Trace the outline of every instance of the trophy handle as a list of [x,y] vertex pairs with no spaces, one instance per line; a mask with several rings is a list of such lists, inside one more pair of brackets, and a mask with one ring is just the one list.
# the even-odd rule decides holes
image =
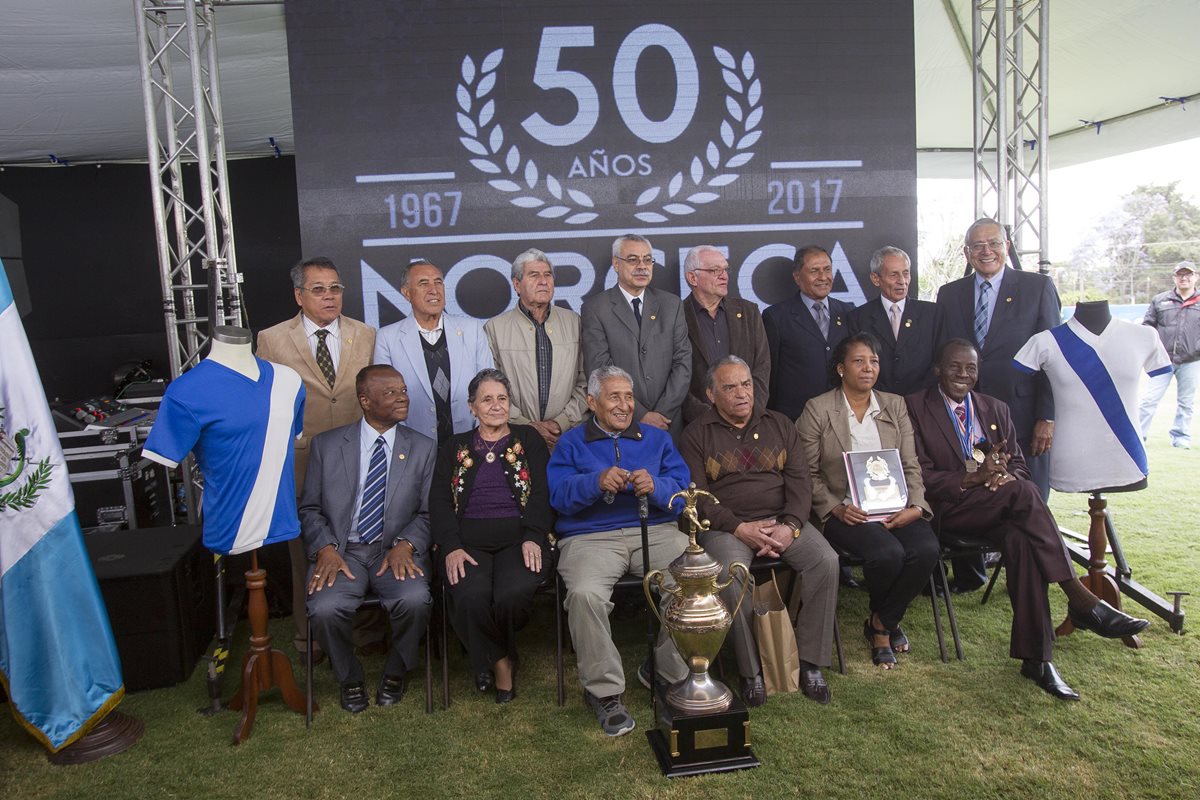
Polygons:
[[[664,585],[664,578],[661,570],[654,570],[646,575],[643,580],[643,589],[649,605],[651,609],[659,621],[660,625],[665,625],[657,603],[651,593],[651,584],[656,582],[660,591],[668,591]],[[673,590],[671,594],[677,594]]]
[[746,565],[739,562],[735,562],[729,567],[730,578],[722,585],[716,587],[719,592],[729,586],[733,580],[733,572],[740,569],[742,576],[743,588],[736,605],[732,612],[732,617],[736,618],[739,610],[751,585],[751,576]]

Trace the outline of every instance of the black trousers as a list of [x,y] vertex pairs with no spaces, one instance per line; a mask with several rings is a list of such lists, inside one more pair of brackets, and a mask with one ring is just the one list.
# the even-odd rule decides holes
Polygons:
[[[479,565],[465,564],[465,576],[453,585],[447,584],[449,607],[453,627],[467,650],[473,675],[489,670],[503,657],[516,658],[515,635],[529,620],[534,595],[550,566],[544,546],[541,571],[535,574],[524,565],[520,519],[506,519],[463,519],[460,528],[464,549]],[[490,540],[496,542],[494,546],[485,543]]]
[[898,627],[909,605],[926,584],[940,554],[939,542],[927,521],[920,519],[901,528],[890,530],[879,523],[872,522],[850,526],[831,516],[824,524],[824,534],[833,546],[862,560],[871,611],[877,614],[885,627],[891,631]]

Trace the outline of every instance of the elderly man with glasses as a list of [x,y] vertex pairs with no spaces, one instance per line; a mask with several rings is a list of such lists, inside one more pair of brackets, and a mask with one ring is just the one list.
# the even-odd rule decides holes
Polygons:
[[655,263],[649,240],[636,234],[626,234],[615,239],[612,246],[612,265],[617,277],[617,285],[585,301],[581,310],[584,364],[587,374],[601,367],[618,366],[632,376],[636,418],[641,425],[668,431],[676,438],[683,426],[682,407],[688,392],[691,375],[691,346],[681,300],[672,294],[650,287]]
[[[295,445],[295,472],[297,497],[302,493],[311,439],[321,433],[359,420],[363,414],[356,397],[355,378],[359,371],[371,363],[376,331],[363,323],[342,315],[343,286],[336,266],[329,258],[313,257],[302,261],[291,268],[290,273],[295,299],[301,310],[296,316],[258,333],[257,355],[262,359],[291,367],[302,377],[306,392],[302,435]],[[289,541],[292,572],[293,592],[294,644],[302,653],[305,646],[305,584],[308,561],[300,538]],[[382,618],[366,612],[356,628],[355,639],[359,646],[381,644],[383,640]],[[371,617],[378,618],[378,624],[370,623]]]
[[699,245],[688,251],[683,266],[685,279],[691,290],[683,305],[692,353],[690,389],[683,408],[684,423],[689,423],[702,416],[711,406],[707,393],[706,376],[713,365],[730,356],[736,356],[746,362],[753,376],[755,409],[760,410],[766,407],[771,371],[770,353],[760,310],[756,304],[747,300],[728,296],[730,278],[728,261],[721,251],[710,245]]
[[[1014,355],[1033,335],[1060,324],[1061,303],[1053,282],[1045,275],[1005,267],[1009,241],[1003,227],[994,219],[980,218],[967,229],[963,251],[974,273],[940,287],[936,303],[942,310],[942,331],[939,344],[957,338],[971,342],[978,351],[978,391],[1003,401],[1009,408],[1021,450],[1032,479],[1045,500],[1049,493],[1049,450],[1052,445],[1055,413],[1053,396],[1045,372],[1029,374],[1013,366]],[[984,584],[983,559],[955,559],[953,591],[970,591]]]

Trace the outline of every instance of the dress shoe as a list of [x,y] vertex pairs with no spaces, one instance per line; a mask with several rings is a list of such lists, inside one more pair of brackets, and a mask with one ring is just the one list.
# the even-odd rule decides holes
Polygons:
[[761,673],[753,677],[747,678],[741,678],[741,695],[744,702],[747,707],[755,707],[762,706],[767,700],[767,694]]
[[800,687],[805,696],[823,705],[830,703],[830,693],[824,677],[820,668],[801,668]]
[[386,707],[399,703],[406,691],[406,680],[404,676],[389,676],[385,675],[380,682],[377,693],[376,704],[381,707]]
[[495,698],[496,704],[505,704],[510,702],[515,699],[517,692],[516,688],[519,665],[519,660],[513,658],[511,661],[511,688],[507,690],[497,688]]
[[486,670],[476,674],[474,680],[475,686],[479,692],[485,692],[491,689],[494,685],[494,673],[490,670]]
[[839,572],[839,583],[843,586],[852,589],[857,589],[861,588],[861,584],[854,578],[853,573],[850,567],[842,565]]
[[342,708],[351,713],[358,713],[364,711],[368,706],[368,699],[362,682],[342,684],[340,692],[340,703]]
[[1033,659],[1026,659],[1022,661],[1021,672],[1023,676],[1032,680],[1044,691],[1057,698],[1065,700],[1079,700],[1079,694],[1066,683],[1058,672],[1052,662]]
[[1133,617],[1115,608],[1105,601],[1101,601],[1089,612],[1081,612],[1069,606],[1067,615],[1076,628],[1093,632],[1105,638],[1120,638],[1137,634],[1149,626],[1149,620]]

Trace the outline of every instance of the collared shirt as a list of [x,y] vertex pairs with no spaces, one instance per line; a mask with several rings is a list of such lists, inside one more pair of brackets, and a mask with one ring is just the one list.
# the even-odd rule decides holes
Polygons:
[[[986,435],[979,420],[974,401],[972,398],[971,409],[971,413],[969,422],[971,426],[971,439],[973,444],[986,439]],[[957,430],[957,409],[965,407],[965,399],[974,393],[968,393],[963,402],[957,402],[945,395],[939,385],[939,393],[955,416],[951,421],[952,427]]]
[[990,283],[990,292],[988,300],[988,319],[989,327],[993,317],[1002,282],[1008,267],[1004,267],[992,277],[987,279],[976,273],[974,284],[974,303],[972,307],[972,317],[975,309],[978,304],[981,285],[986,280]]
[[382,436],[385,442],[385,461],[390,471],[392,467],[391,462],[395,442],[396,430],[395,424],[384,433],[377,432],[364,418],[359,424],[360,436],[359,473],[356,497],[351,518],[352,529],[348,533],[347,541],[356,542],[360,539],[357,529],[358,519],[371,457],[377,439]]
[[876,393],[872,391],[868,408],[860,423],[843,392],[843,401],[846,408],[852,451],[867,451],[883,449],[875,419],[881,411]]
[[640,310],[643,314],[645,311],[645,289],[640,294],[636,295],[631,294],[622,286],[618,283],[618,287],[632,311],[633,307],[632,302],[635,298],[640,300]]
[[302,322],[310,351],[315,358],[319,340],[315,333],[319,330],[325,330],[330,333],[325,339],[335,372],[339,364],[340,350],[340,317],[336,318],[326,326],[320,326],[306,316],[302,314]]
[[444,332],[444,314],[439,314],[437,322],[432,330],[427,330],[418,323],[417,328],[420,334],[429,344],[433,345],[437,343]]
[[904,298],[899,301],[893,301],[881,296],[881,301],[883,305],[885,313],[890,323],[891,315],[891,310],[893,306],[898,306],[898,315],[902,318],[906,304],[906,298]]
[[711,315],[699,302],[693,292],[688,299],[693,304],[697,325],[701,341],[706,349],[713,354],[712,364],[730,354],[730,336],[727,315],[725,309],[725,298],[721,298],[716,306],[715,315]]
[[[523,304],[518,301],[518,307],[534,326],[536,366],[538,381],[539,420],[545,420],[549,397],[553,362],[553,347],[545,326],[545,322],[539,322]],[[546,322],[549,320],[552,307],[547,309]]]
[[828,296],[820,300],[814,299],[801,291],[800,294],[803,302],[813,316],[814,322],[817,317],[816,312],[814,307],[817,302],[822,303],[824,307],[826,315],[831,319],[829,299]]

